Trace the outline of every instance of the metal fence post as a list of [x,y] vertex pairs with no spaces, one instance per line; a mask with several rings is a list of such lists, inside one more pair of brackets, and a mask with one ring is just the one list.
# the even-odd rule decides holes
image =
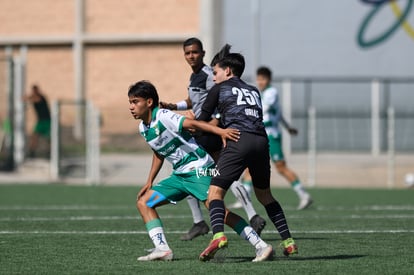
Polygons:
[[52,103],[51,114],[51,148],[50,155],[51,153],[50,171],[50,175],[53,180],[58,180],[60,177],[60,133],[59,129],[60,117],[60,105],[59,101],[55,101]]
[[316,185],[316,146],[317,142],[316,137],[316,112],[315,107],[311,106],[308,110],[308,146],[309,144],[308,151],[308,182],[309,186],[313,186],[312,187]]
[[380,152],[380,84],[378,80],[373,80],[371,83],[371,154],[374,156],[378,156]]
[[86,178],[88,183],[93,184],[98,184],[100,180],[100,115],[99,111],[95,108],[91,102],[87,102],[86,117],[86,145],[87,150],[86,155]]
[[388,170],[387,168],[388,173],[387,184],[388,188],[393,188],[395,183],[395,114],[394,109],[393,107],[389,107],[387,111],[388,117],[388,130],[387,134],[388,144],[388,158],[387,156],[388,163]]

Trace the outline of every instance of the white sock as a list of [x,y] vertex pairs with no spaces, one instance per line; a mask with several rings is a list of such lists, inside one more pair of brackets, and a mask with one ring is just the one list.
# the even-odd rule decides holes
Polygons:
[[149,230],[148,233],[155,247],[160,249],[161,250],[165,251],[166,250],[170,250],[162,227],[156,227]]
[[250,197],[248,193],[241,182],[237,181],[234,181],[230,188],[233,193],[238,200],[242,203],[243,207],[246,212],[248,216],[249,221],[250,221],[252,217],[256,215],[257,213],[253,207]]
[[240,236],[249,241],[256,249],[268,246],[268,244],[261,239],[253,229],[252,227],[248,226],[246,226],[241,233]]
[[251,198],[252,188],[253,190],[252,183],[251,181],[247,182],[242,182],[242,183],[250,198]]
[[300,183],[296,183],[293,187],[294,191],[296,192],[300,199],[301,198],[302,198],[308,195],[308,194],[304,189],[301,183],[299,182]]
[[187,201],[191,210],[193,219],[193,221],[195,224],[200,222],[204,220],[200,206],[200,204],[198,200],[192,196],[187,196]]

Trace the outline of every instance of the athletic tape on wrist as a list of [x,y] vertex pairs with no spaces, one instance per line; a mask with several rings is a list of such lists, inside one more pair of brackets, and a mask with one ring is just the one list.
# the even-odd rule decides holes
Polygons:
[[176,103],[177,107],[177,110],[186,110],[188,109],[187,102],[184,100]]

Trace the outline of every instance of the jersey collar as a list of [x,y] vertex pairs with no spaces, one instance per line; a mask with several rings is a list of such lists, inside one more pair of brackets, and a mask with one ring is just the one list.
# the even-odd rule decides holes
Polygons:
[[155,107],[153,110],[152,108],[151,121],[155,121],[157,112],[158,112],[159,108],[160,107]]

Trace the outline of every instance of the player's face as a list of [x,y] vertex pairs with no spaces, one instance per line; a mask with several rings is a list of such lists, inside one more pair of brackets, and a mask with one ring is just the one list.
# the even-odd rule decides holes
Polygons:
[[214,80],[215,84],[218,84],[228,79],[229,79],[229,68],[222,68],[217,65],[216,64],[213,68],[213,82]]
[[262,91],[269,85],[269,79],[266,77],[262,75],[257,75],[256,79],[256,83],[259,90]]
[[198,69],[203,63],[204,51],[201,50],[197,44],[194,44],[184,47],[184,55],[185,59],[190,66],[194,69]]
[[146,99],[139,97],[135,97],[131,96],[133,97],[129,97],[129,109],[132,116],[136,119],[141,119],[145,121],[148,119],[148,116],[152,101],[152,99]]

